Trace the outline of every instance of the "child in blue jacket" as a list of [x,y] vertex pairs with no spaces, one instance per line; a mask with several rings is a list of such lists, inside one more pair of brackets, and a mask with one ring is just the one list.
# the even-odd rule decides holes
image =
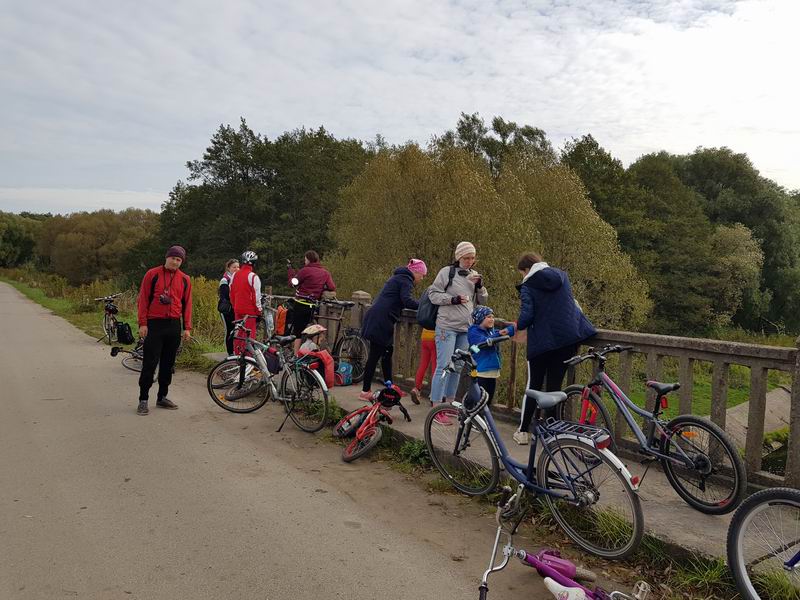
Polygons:
[[[500,331],[494,328],[495,319],[492,308],[484,306],[477,306],[472,313],[473,324],[468,328],[468,342],[470,346],[480,344],[488,339],[506,335],[513,336],[515,332],[514,325],[509,325]],[[495,392],[497,379],[500,377],[501,361],[499,347],[493,346],[481,350],[475,357],[477,365],[477,377],[479,385],[485,389],[489,396],[489,402],[491,402]]]

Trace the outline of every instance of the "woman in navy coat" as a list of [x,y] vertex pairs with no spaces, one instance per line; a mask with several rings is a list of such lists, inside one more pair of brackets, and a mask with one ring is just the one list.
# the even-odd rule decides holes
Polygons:
[[385,284],[363,320],[361,336],[370,342],[370,346],[360,398],[368,401],[371,397],[371,384],[379,359],[381,363],[383,381],[392,380],[392,363],[394,327],[404,309],[417,310],[418,304],[411,292],[415,283],[423,279],[427,272],[427,268],[424,262],[418,259],[411,259],[407,266],[397,268]]

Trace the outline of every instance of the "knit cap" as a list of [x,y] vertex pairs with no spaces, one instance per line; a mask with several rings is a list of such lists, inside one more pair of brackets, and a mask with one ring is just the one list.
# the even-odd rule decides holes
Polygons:
[[180,259],[185,262],[186,256],[186,252],[184,248],[179,245],[175,245],[170,247],[166,253],[165,258],[174,257],[182,258]]
[[479,305],[473,310],[472,315],[472,320],[475,325],[480,325],[486,317],[493,314],[493,310],[486,306]]
[[407,268],[414,273],[421,273],[424,277],[427,273],[427,267],[425,262],[419,259],[413,258],[408,262]]
[[475,246],[471,243],[466,241],[461,241],[457,246],[455,250],[455,259],[459,260],[463,257],[469,254],[476,254]]

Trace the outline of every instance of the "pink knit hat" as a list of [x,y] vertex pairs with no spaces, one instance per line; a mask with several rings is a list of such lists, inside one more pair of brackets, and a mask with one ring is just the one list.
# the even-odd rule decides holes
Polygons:
[[421,273],[424,277],[427,273],[427,267],[424,261],[419,259],[411,258],[407,266],[407,268],[414,273]]

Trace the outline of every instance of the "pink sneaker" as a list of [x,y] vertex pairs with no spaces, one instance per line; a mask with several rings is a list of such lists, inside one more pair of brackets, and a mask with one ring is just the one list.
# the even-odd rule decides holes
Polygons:
[[369,402],[373,399],[373,393],[370,391],[363,391],[358,395],[359,399]]
[[439,411],[434,417],[434,421],[439,424],[444,426],[448,426],[452,424],[449,416],[443,411]]

